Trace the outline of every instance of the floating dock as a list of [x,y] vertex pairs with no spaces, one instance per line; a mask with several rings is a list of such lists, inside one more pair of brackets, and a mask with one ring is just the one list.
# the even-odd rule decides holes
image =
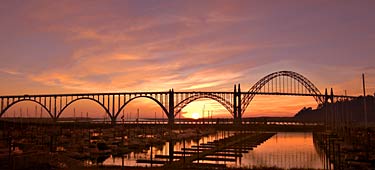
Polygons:
[[[142,159],[137,160],[137,163],[164,164],[165,166],[172,167],[184,166],[185,167],[194,166],[198,164],[203,166],[203,164],[198,162],[201,160],[204,161],[227,162],[236,162],[238,158],[242,158],[242,154],[247,153],[277,133],[270,133],[240,132],[231,136],[221,139],[197,145],[194,145],[189,148],[183,148],[179,151],[175,151],[169,155],[155,155],[155,159],[153,158],[152,160]],[[214,164],[208,164],[207,166],[225,167],[225,164],[216,163]],[[208,163],[204,163],[205,166]]]

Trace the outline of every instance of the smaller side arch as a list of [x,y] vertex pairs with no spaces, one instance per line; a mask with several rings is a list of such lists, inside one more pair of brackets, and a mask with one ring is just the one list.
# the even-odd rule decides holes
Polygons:
[[117,118],[121,111],[122,110],[124,109],[126,105],[135,99],[140,98],[147,98],[152,100],[158,104],[163,110],[164,112],[167,116],[168,118],[169,116],[168,112],[169,113],[163,104],[156,99],[150,96],[137,96],[135,97],[134,97],[125,102],[119,109],[117,113],[115,114],[114,119],[118,119]]
[[49,109],[41,103],[35,100],[29,99],[22,99],[18,100],[9,104],[8,106],[4,108],[4,111],[3,109],[0,115],[0,119],[6,111],[14,105],[20,102],[26,101],[30,101],[38,104],[44,108],[53,120],[54,117]]
[[211,99],[218,102],[219,103],[225,108],[229,111],[229,112],[233,117],[233,111],[232,104],[223,98],[219,96],[210,94],[197,94],[192,96],[191,96],[183,100],[174,107],[175,109],[175,116],[186,106],[190,103],[194,101],[199,99],[206,98]]
[[77,98],[71,101],[63,107],[59,113],[57,114],[57,118],[59,118],[65,109],[73,103],[79,100],[90,100],[95,102],[99,104],[106,112],[110,117],[111,119],[112,117],[112,116],[107,108],[99,101],[95,99],[87,97],[80,97],[82,98]]

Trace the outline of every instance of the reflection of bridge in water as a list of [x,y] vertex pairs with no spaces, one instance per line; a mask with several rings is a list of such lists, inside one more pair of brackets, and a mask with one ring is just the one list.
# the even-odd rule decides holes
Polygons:
[[234,122],[241,123],[243,114],[255,96],[256,95],[278,95],[301,96],[312,96],[319,105],[323,105],[329,101],[333,102],[334,100],[356,98],[352,96],[334,95],[332,89],[329,96],[326,89],[323,95],[316,86],[305,77],[295,72],[289,71],[279,71],[265,76],[256,83],[246,92],[242,92],[239,84],[234,86],[234,92],[213,91],[209,92],[186,92],[177,92],[172,89],[165,92],[132,92],[110,93],[93,93],[71,94],[54,94],[32,95],[4,96],[0,96],[0,118],[11,107],[18,103],[26,101],[30,101],[38,104],[45,109],[51,118],[56,121],[68,107],[76,101],[85,100],[90,100],[100,105],[105,111],[114,123],[122,110],[133,100],[139,98],[147,98],[152,100],[158,104],[167,116],[169,124],[173,124],[175,120],[176,115],[180,113],[182,109],[190,103],[196,100],[205,98],[215,100],[228,110],[233,117]]
[[[209,135],[205,140],[195,140],[193,144],[190,140],[184,140],[177,142],[169,141],[167,149],[163,152],[159,152],[152,157],[148,158],[138,158],[136,163],[149,164],[160,164],[170,168],[177,167],[194,168],[195,166],[210,167],[213,169],[224,169],[227,167],[251,167],[255,166],[262,167],[276,167],[289,169],[292,168],[315,168],[319,169],[323,167],[322,160],[312,144],[312,137],[311,133],[280,132],[276,133],[272,132],[228,131],[219,131],[218,133]],[[295,143],[295,139],[304,141],[299,143]]]

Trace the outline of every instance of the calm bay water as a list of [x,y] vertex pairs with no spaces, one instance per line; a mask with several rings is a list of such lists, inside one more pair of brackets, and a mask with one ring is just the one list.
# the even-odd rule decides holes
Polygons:
[[[205,161],[199,161],[206,163],[214,163],[227,164],[227,166],[240,167],[244,167],[263,166],[272,167],[272,166],[289,169],[290,168],[304,168],[323,169],[323,160],[318,154],[314,146],[313,141],[312,133],[296,132],[278,132],[278,133],[263,143],[247,153],[244,153],[242,157],[236,159],[236,162]],[[150,159],[151,151],[150,149],[145,151],[142,153],[132,153],[128,154],[123,157],[110,157],[103,162],[104,165],[145,166],[150,166],[150,164],[144,164],[136,163],[136,159]],[[234,132],[218,132],[217,134],[213,134],[198,140],[200,144],[230,136],[234,134]],[[169,143],[167,142],[160,148],[152,147],[152,156],[154,159],[154,155],[169,155]],[[174,145],[174,151],[179,151],[184,147],[182,142],[176,142]],[[197,144],[197,140],[185,141],[185,147],[190,147]]]
[[253,150],[248,153],[243,155],[242,160],[241,166],[274,166],[282,168],[305,168],[324,169],[323,161],[317,152],[314,146],[313,141],[312,133],[305,133],[283,132],[279,132],[271,138]]

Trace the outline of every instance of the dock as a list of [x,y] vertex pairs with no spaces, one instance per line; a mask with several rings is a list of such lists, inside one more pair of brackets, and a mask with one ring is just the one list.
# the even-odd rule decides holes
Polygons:
[[[194,145],[189,148],[183,148],[179,151],[174,151],[172,155],[157,155],[152,159],[148,160],[144,159],[137,160],[137,163],[142,163],[163,164],[167,167],[189,167],[194,166],[197,164],[201,165],[200,161],[214,161],[217,163],[206,165],[211,166],[225,167],[227,165],[219,162],[235,162],[245,154],[252,150],[274,135],[276,133],[262,132],[264,133],[252,132],[240,132],[225,138],[208,142],[202,144]],[[204,163],[205,165],[208,163]]]

